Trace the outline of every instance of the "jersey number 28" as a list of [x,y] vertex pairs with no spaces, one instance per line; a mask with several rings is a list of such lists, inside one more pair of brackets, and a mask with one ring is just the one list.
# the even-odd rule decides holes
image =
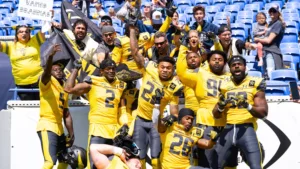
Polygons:
[[[180,152],[182,156],[188,156],[191,150],[192,146],[189,145],[193,145],[194,142],[195,141],[190,138],[188,138],[188,137],[183,140],[183,136],[182,136],[178,134],[174,134],[173,138],[176,139],[174,138],[179,138],[179,141],[178,142],[174,142],[171,144],[169,152],[173,154],[180,155]],[[177,151],[176,152],[175,147],[180,147],[183,143],[182,149],[181,151]],[[189,144],[190,143],[192,144]]]

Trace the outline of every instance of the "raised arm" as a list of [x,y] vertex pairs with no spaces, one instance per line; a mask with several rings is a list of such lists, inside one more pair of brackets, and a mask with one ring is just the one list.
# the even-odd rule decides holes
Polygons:
[[91,79],[86,79],[85,82],[81,83],[79,83],[75,85],[75,80],[78,74],[78,70],[81,68],[81,64],[77,62],[80,62],[76,60],[75,63],[75,69],[73,69],[71,74],[67,80],[66,85],[65,83],[64,91],[71,94],[75,94],[75,95],[79,96],[83,94],[88,93],[91,88],[90,82],[91,84]]
[[122,97],[119,105],[119,123],[121,126],[125,124],[128,124],[128,117],[126,109],[126,102],[124,98],[123,99],[123,95]]
[[130,26],[130,42],[131,54],[134,59],[136,63],[139,68],[144,68],[145,61],[143,55],[139,53],[138,42],[136,35],[135,27],[134,26]]
[[107,155],[111,155],[113,154],[119,157],[125,164],[126,160],[126,151],[121,148],[115,146],[104,144],[91,144],[90,148],[90,152],[93,163],[96,167],[98,169],[105,169],[110,165],[110,161],[107,156]]
[[45,68],[43,73],[41,77],[41,80],[44,85],[45,85],[49,82],[51,78],[51,74],[52,66],[53,58],[57,51],[61,51],[61,48],[59,44],[55,44],[55,46],[54,44],[51,52],[47,59]]
[[176,64],[176,71],[177,75],[182,83],[185,85],[190,87],[193,88],[196,86],[197,80],[197,73],[195,72],[189,72],[187,71],[188,69],[186,58],[187,52],[188,52],[188,48],[186,46],[182,45],[181,45],[179,49],[179,53]]
[[75,138],[73,128],[73,123],[71,115],[68,108],[64,108],[63,117],[65,126],[66,126],[68,132],[67,141],[68,146],[71,147],[73,145]]
[[161,115],[159,115],[158,122],[158,131],[159,133],[163,133],[168,129],[166,128],[169,126],[165,125],[165,123],[162,119]]

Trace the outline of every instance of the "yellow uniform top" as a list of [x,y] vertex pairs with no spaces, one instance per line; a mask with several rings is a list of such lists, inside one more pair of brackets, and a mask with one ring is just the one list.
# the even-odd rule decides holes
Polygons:
[[64,133],[62,123],[63,114],[64,108],[68,108],[68,95],[64,90],[60,83],[52,76],[51,75],[51,79],[45,86],[40,79],[40,82],[39,80],[40,98],[40,119],[37,126],[37,131],[47,130],[55,133],[58,135],[60,135]]
[[161,134],[162,148],[162,152],[160,156],[160,158],[161,164],[163,169],[186,169],[190,167],[189,155],[190,155],[192,148],[203,135],[203,129],[197,128],[198,127],[193,127],[190,131],[186,132],[183,125],[179,125],[176,121],[173,125],[168,128],[166,132]]
[[[247,99],[248,103],[252,105],[254,104],[253,100],[255,95],[258,91],[265,91],[265,81],[261,78],[249,76],[245,76],[247,77],[238,85],[237,85],[232,81],[222,82],[220,89],[222,93],[225,97],[226,98],[234,97],[239,95],[243,95],[245,99]],[[230,124],[236,124],[253,123],[255,126],[257,118],[253,117],[250,113],[246,108],[237,107],[235,102],[232,102],[229,109],[226,114],[227,118],[227,123]]]
[[[142,73],[144,69],[139,69],[136,63],[131,55],[130,42],[130,38],[127,36],[120,36],[115,39],[114,46],[115,44],[115,46],[111,54],[113,59],[117,64],[122,63],[126,64],[130,70],[133,70]],[[151,34],[151,36],[148,32],[144,32],[139,34],[138,42],[139,52],[144,55],[146,51],[154,45],[154,34]],[[167,17],[165,21],[158,31],[162,32],[166,32],[171,22],[171,18]]]
[[134,109],[135,110],[137,107],[137,103],[139,92],[140,91],[136,88],[132,88],[134,89],[125,90],[124,93],[124,98],[126,101],[126,110],[128,118],[128,125],[130,125],[133,119],[133,115],[134,116],[132,113]]
[[129,169],[129,168],[118,156],[114,156],[108,167],[105,169]]
[[166,105],[169,103],[172,105],[178,105],[179,101],[179,97],[182,91],[183,87],[180,81],[175,77],[168,81],[161,81],[158,74],[157,64],[153,61],[149,61],[145,68],[146,70],[143,76],[143,80],[142,85],[140,89],[138,102],[137,115],[147,120],[151,120],[152,118],[152,112],[154,107],[155,101],[155,94],[157,90],[165,92],[164,93],[164,95],[160,103],[160,112],[163,112]]
[[118,122],[118,109],[120,100],[123,93],[123,91],[126,87],[126,83],[117,79],[113,82],[109,83],[105,77],[101,77],[90,75],[90,76],[85,77],[84,82],[91,84],[91,88],[87,95],[90,105],[89,118],[89,122],[91,123],[110,124],[117,124]]
[[195,91],[195,95],[199,103],[199,108],[197,112],[197,116],[196,123],[212,126],[225,126],[226,120],[224,117],[219,119],[214,119],[212,112],[213,109],[218,100],[219,93],[218,88],[222,80],[228,80],[229,77],[228,74],[220,75],[213,74],[209,68],[204,69],[202,68],[196,69],[192,72],[187,71],[186,53],[187,49],[185,46],[181,45],[178,58],[176,68],[177,66],[177,74],[183,84],[191,88]]
[[[184,86],[184,91],[183,89],[185,101],[185,108],[188,108],[194,111],[196,116],[196,114],[199,108],[199,103],[196,97],[195,98],[195,93],[193,89],[187,86]],[[192,72],[195,70],[189,69],[186,71]]]
[[12,68],[12,73],[14,77],[15,83],[18,85],[26,85],[36,83],[43,70],[41,66],[39,65],[41,64],[40,59],[40,47],[44,41],[42,37],[41,32],[38,32],[37,34],[30,39],[28,43],[24,44],[20,42],[1,42],[2,48],[1,52],[3,52],[7,54],[10,60]]

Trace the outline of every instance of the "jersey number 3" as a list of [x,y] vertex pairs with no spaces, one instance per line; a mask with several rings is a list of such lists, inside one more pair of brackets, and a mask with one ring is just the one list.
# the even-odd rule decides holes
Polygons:
[[[174,140],[175,138],[179,138],[179,141],[178,142],[174,142],[171,144],[169,152],[173,154],[180,155],[180,152],[182,156],[188,156],[191,150],[192,146],[189,146],[192,145],[193,145],[194,142],[195,141],[190,138],[185,138],[183,142],[183,136],[182,136],[178,134],[174,134],[174,138],[173,136]],[[175,148],[175,147],[179,147],[183,144],[181,152],[180,151],[176,151]],[[189,143],[192,143],[190,145],[189,144]]]

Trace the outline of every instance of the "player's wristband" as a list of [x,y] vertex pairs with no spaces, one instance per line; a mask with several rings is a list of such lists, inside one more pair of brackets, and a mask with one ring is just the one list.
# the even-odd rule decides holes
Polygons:
[[252,109],[252,105],[250,103],[247,108],[248,112],[249,111]]
[[113,150],[113,154],[119,156],[120,157],[122,155],[123,151],[123,149],[118,147],[114,147]]

